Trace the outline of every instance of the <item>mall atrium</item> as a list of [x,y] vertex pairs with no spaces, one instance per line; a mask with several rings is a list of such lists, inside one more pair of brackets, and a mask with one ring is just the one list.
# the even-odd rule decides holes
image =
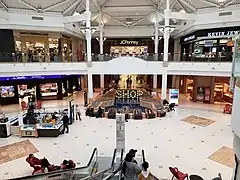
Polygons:
[[0,179],[39,180],[108,180],[113,179],[126,180],[149,179],[164,180],[183,179],[198,180],[240,180],[240,110],[240,0],[0,0],[0,175]]

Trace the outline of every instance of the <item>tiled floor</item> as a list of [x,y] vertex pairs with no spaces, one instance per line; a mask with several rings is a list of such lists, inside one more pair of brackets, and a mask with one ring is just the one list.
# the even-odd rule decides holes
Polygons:
[[197,116],[192,115],[190,116],[189,116],[183,119],[183,121],[188,123],[204,127],[206,127],[210,125],[215,122],[215,121],[205,118]]
[[0,147],[0,164],[6,163],[10,161],[11,161],[24,157],[28,156],[29,154],[33,154],[38,152],[38,151],[32,143],[28,140],[23,140],[25,141],[22,141],[7,145],[3,146]]
[[229,167],[232,168],[234,167],[234,153],[233,149],[232,149],[224,146],[219,149],[219,150],[212,154],[209,158],[210,159],[216,162]]
[[[138,149],[138,157],[140,157],[142,148],[144,149],[146,158],[150,165],[150,169],[156,176],[161,178],[170,179],[171,175],[168,169],[169,165],[179,167],[180,170],[189,174],[198,174],[207,180],[211,179],[221,172],[224,180],[230,180],[232,175],[233,170],[230,165],[222,165],[226,162],[230,163],[230,158],[226,158],[225,162],[219,163],[208,158],[223,147],[232,148],[233,137],[230,125],[230,120],[231,116],[220,112],[223,108],[218,105],[207,105],[189,102],[185,99],[184,102],[177,107],[175,112],[169,112],[165,118],[139,121],[130,120],[126,125],[126,151],[132,148]],[[11,136],[8,138],[0,139],[0,147],[25,140],[29,140],[34,145],[38,151],[35,155],[40,158],[47,157],[50,162],[57,165],[61,163],[63,159],[73,159],[79,166],[86,165],[93,149],[97,146],[99,156],[106,156],[111,157],[116,144],[116,121],[107,119],[83,117],[83,121],[75,121],[70,127],[70,133],[62,135],[56,138],[22,138],[15,136]],[[31,174],[32,170],[25,161],[26,156],[1,164],[0,165],[0,175],[3,179]],[[215,122],[208,126],[204,126],[200,123],[201,126],[184,122],[182,119],[190,116],[200,117],[215,121]],[[68,100],[63,101],[54,101],[44,102],[45,108],[60,108],[68,106]],[[82,98],[82,94],[78,94],[74,97],[78,103],[83,104]],[[16,106],[10,106],[13,108],[4,107],[8,112],[16,112]]]

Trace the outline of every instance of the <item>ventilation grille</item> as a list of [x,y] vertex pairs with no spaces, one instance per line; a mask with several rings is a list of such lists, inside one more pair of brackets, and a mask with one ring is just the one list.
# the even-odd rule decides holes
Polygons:
[[232,12],[223,12],[219,13],[219,16],[231,16],[232,14]]
[[44,18],[42,17],[36,16],[32,16],[32,20],[44,20]]

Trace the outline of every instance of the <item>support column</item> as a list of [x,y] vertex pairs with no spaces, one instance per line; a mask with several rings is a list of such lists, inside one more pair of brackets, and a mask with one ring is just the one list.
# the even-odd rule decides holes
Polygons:
[[104,42],[103,35],[103,25],[99,25],[100,33],[99,41],[100,49],[100,55],[103,55],[103,45],[104,47],[103,40]]
[[162,101],[163,100],[167,98],[167,73],[163,73],[162,76],[162,83],[161,96]]
[[86,0],[86,9],[85,13],[86,17],[86,33],[87,49],[87,62],[90,67],[92,62],[91,49],[91,35],[92,37],[91,28],[91,13],[89,9],[89,0]]
[[154,60],[158,61],[158,52],[159,38],[159,34],[158,30],[159,32],[158,26],[158,22],[156,22],[154,27],[155,29],[154,34],[155,32],[154,43],[154,49],[155,47],[154,51],[155,55],[154,53]]
[[155,73],[153,76],[153,89],[157,89],[157,75]]
[[101,74],[100,77],[100,85],[101,89],[104,89],[104,74]]
[[165,21],[164,36],[164,55],[163,60],[165,64],[168,60],[168,53],[169,45],[170,29],[170,25],[169,27],[170,23],[169,15],[170,11],[170,4],[169,0],[166,0],[166,9],[164,11]]
[[87,75],[88,79],[88,99],[90,102],[93,98],[93,83],[92,74],[90,73]]

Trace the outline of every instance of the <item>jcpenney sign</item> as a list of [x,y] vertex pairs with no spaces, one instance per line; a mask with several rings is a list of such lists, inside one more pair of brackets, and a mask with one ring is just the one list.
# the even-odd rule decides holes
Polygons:
[[223,31],[221,32],[214,32],[208,33],[208,37],[214,37],[229,36],[235,36],[240,34],[240,31]]
[[123,40],[119,43],[122,45],[138,45],[138,41],[133,41]]

